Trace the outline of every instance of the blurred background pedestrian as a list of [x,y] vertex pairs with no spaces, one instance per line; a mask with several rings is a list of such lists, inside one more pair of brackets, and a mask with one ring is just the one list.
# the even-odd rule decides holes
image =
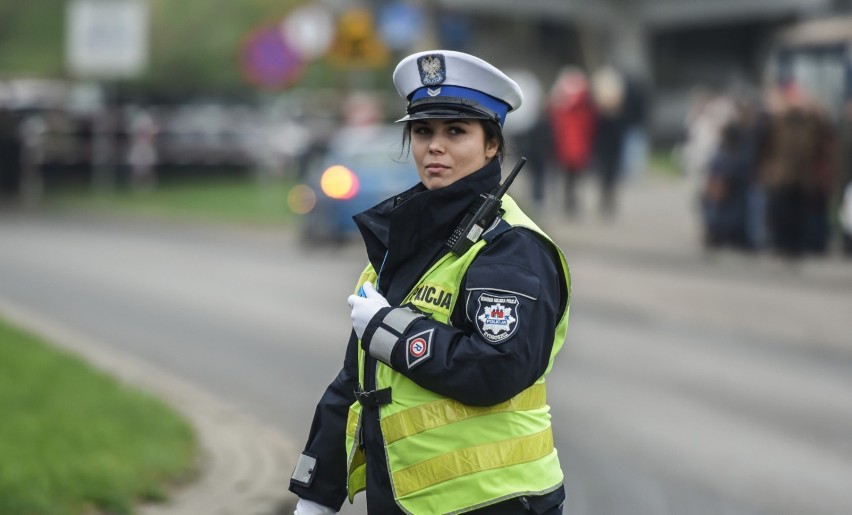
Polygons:
[[[584,173],[591,160],[597,122],[597,114],[589,83],[585,73],[581,69],[571,66],[562,69],[551,87],[548,98],[548,117],[553,144],[554,156],[557,165],[563,173],[565,186],[564,210],[569,215],[576,215],[580,208],[577,188],[580,178]],[[543,126],[541,132],[546,130]]]
[[704,87],[696,87],[690,93],[690,98],[684,121],[685,136],[679,151],[680,164],[684,176],[690,185],[689,190],[697,199],[700,195],[709,173],[709,167],[715,153],[719,147],[723,127],[727,125],[733,116],[733,107],[727,97]]
[[642,78],[625,73],[624,80],[625,88],[623,106],[624,137],[621,162],[620,168],[625,179],[637,179],[644,173],[647,166],[650,142],[648,136],[649,111],[647,86]]
[[609,217],[616,213],[616,190],[622,169],[624,146],[626,130],[625,109],[625,88],[624,78],[618,70],[611,66],[605,66],[595,71],[592,78],[592,93],[597,112],[597,119],[594,140],[594,150],[596,169],[600,185],[599,212],[602,216]]
[[156,186],[157,181],[156,170],[157,159],[156,138],[158,130],[156,122],[146,109],[137,108],[130,111],[129,129],[129,141],[126,161],[130,168],[130,181],[132,190],[136,193],[150,193]]
[[708,175],[702,196],[702,205],[705,227],[705,245],[710,248],[728,245],[738,248],[745,248],[747,244],[746,224],[748,189],[753,162],[753,144],[749,141],[745,129],[735,121],[731,121],[723,128],[719,147],[711,161]]
[[833,172],[833,138],[818,107],[797,85],[792,83],[784,85],[772,92],[770,118],[763,146],[759,173],[767,193],[767,225],[769,232],[771,249],[787,258],[800,258],[807,252],[823,253],[827,248],[828,228],[828,201]]

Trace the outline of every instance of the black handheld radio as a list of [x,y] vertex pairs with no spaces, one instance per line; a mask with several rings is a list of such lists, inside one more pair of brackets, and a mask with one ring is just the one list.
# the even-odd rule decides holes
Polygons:
[[473,246],[501,213],[501,199],[527,160],[522,156],[504,182],[493,192],[482,193],[477,201],[472,204],[461,223],[445,243],[455,255],[462,255]]

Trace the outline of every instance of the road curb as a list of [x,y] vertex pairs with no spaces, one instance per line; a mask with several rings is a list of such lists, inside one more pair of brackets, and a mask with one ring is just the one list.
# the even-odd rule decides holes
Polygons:
[[152,364],[81,334],[72,327],[44,317],[33,311],[0,296],[0,314],[10,322],[43,338],[52,344],[79,356],[97,368],[120,380],[156,395],[185,416],[195,429],[199,441],[200,453],[198,477],[172,492],[167,503],[138,506],[137,511],[140,515],[278,515],[291,513],[296,499],[286,488],[298,451],[295,445],[279,432],[216,397]]

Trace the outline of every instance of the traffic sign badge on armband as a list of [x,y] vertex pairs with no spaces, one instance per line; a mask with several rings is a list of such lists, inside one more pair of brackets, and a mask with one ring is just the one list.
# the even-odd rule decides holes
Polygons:
[[430,329],[412,336],[406,340],[406,360],[409,370],[425,361],[431,357],[431,352],[434,329]]
[[486,291],[479,295],[476,322],[477,330],[481,336],[489,342],[495,344],[501,343],[512,336],[517,331],[518,323],[520,302],[518,296]]

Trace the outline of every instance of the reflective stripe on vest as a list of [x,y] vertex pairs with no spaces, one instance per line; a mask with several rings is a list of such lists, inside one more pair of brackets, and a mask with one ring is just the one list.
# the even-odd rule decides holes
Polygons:
[[551,427],[538,433],[464,449],[443,454],[408,467],[393,473],[393,483],[398,496],[403,497],[431,486],[456,478],[470,474],[528,462],[545,457],[553,451],[553,437]]
[[[391,415],[381,420],[382,431],[387,445],[409,436],[441,426],[483,415],[512,411],[529,410],[546,407],[546,386],[542,383],[534,385],[508,401],[493,406],[483,407],[471,406],[463,404],[453,399],[445,398]],[[355,428],[353,426],[352,431],[353,437]]]

